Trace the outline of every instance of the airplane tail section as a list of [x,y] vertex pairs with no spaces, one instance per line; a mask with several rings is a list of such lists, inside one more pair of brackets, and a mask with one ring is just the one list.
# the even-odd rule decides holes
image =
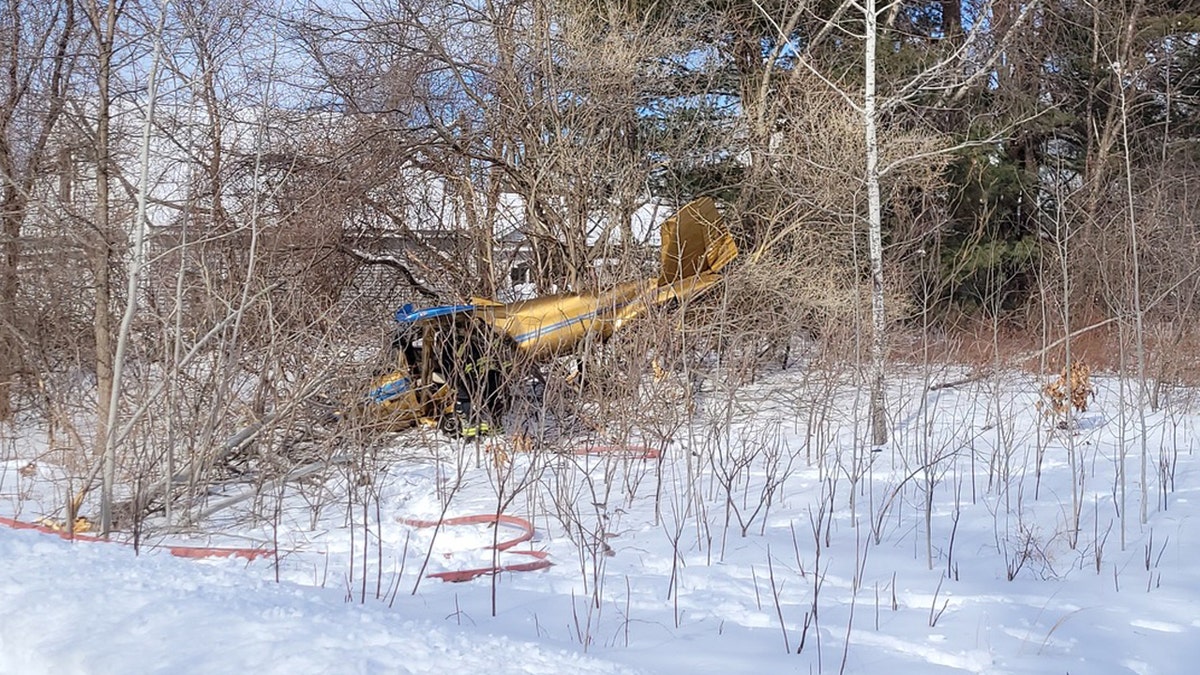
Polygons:
[[687,204],[677,213],[662,224],[661,235],[661,271],[658,281],[659,286],[675,284],[688,278],[704,276],[717,273],[738,255],[737,247],[712,199],[704,197]]
[[715,283],[718,273],[738,255],[737,246],[711,198],[704,197],[685,205],[680,211],[663,223],[661,233],[661,271],[656,283],[660,287],[672,287],[676,293],[690,295]]

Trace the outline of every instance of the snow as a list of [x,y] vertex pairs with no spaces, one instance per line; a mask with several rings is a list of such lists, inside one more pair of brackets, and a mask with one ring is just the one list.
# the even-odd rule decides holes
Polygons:
[[347,603],[334,591],[270,581],[270,565],[233,562],[197,563],[154,552],[135,557],[131,549],[112,544],[70,543],[37,532],[0,530],[0,660],[1,673],[428,673],[448,667],[469,672],[532,673],[615,673],[629,670],[583,655],[495,636],[482,629],[429,621],[419,607],[390,609],[385,605]]
[[[191,561],[115,543],[68,542],[37,532],[0,529],[0,673],[235,672],[583,672],[1110,673],[1181,673],[1200,660],[1200,541],[1195,525],[1200,505],[1200,421],[1189,389],[1170,389],[1161,410],[1146,410],[1147,520],[1140,521],[1141,437],[1129,382],[1097,378],[1097,398],[1065,431],[1043,416],[1036,405],[1043,378],[1012,372],[930,392],[928,383],[960,379],[955,373],[915,372],[892,378],[893,442],[877,453],[863,447],[865,399],[850,378],[792,370],[727,393],[711,386],[695,419],[631,416],[639,444],[670,434],[662,460],[507,450],[507,461],[466,442],[414,432],[393,438],[394,453],[365,484],[336,471],[320,487],[328,497],[314,515],[315,489],[289,490],[247,509],[205,524],[218,542],[279,547],[275,559]],[[61,504],[63,472],[30,429],[0,448],[0,514],[31,520]],[[418,528],[403,521],[499,512],[531,520],[535,537],[510,551],[543,551],[554,567],[445,584],[430,573],[530,562],[531,558],[487,548],[520,532],[481,524]],[[19,472],[37,457],[36,471]]]

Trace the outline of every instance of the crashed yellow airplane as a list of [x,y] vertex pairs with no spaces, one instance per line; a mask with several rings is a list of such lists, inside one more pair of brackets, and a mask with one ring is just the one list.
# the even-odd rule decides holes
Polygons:
[[656,277],[628,282],[599,293],[550,295],[508,304],[476,299],[472,303],[413,310],[410,305],[397,312],[393,371],[376,380],[367,396],[365,411],[380,426],[398,430],[427,419],[439,422],[446,430],[469,436],[492,430],[507,401],[504,391],[516,363],[544,360],[571,350],[590,334],[604,339],[649,308],[694,297],[718,282],[721,270],[736,257],[738,250],[712,199],[703,198],[690,203],[661,225],[661,273]]

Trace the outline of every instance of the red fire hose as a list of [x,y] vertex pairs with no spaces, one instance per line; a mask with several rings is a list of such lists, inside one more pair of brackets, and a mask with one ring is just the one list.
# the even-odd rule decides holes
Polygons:
[[[184,558],[195,559],[222,557],[238,557],[250,560],[258,558],[271,556],[272,552],[266,549],[213,547],[172,546],[143,545],[143,548],[159,549],[164,548],[173,556]],[[0,525],[19,530],[33,530],[44,533],[55,535],[67,540],[73,540],[95,542],[126,543],[124,542],[112,542],[97,536],[60,530],[45,525],[20,521],[0,516]]]
[[[399,518],[399,522],[418,528],[483,524],[506,525],[518,528],[522,532],[516,537],[485,548],[509,554],[527,556],[537,559],[532,562],[432,573],[428,577],[441,579],[448,582],[465,582],[484,575],[508,572],[534,571],[548,568],[554,564],[546,559],[548,554],[544,551],[533,550],[511,551],[512,546],[532,540],[534,529],[529,521],[513,516],[501,514],[482,514],[448,518],[440,520],[427,520]],[[593,455],[613,455],[629,459],[656,459],[661,455],[658,450],[647,446],[625,445],[586,445],[575,448],[574,454],[578,456]]]
[[506,525],[518,528],[520,532],[517,537],[500,542],[493,546],[484,547],[484,550],[493,550],[510,554],[527,556],[537,559],[530,562],[505,565],[495,565],[488,567],[432,573],[426,576],[449,582],[465,582],[483,575],[494,574],[501,572],[513,572],[534,571],[548,568],[553,564],[546,559],[547,552],[535,550],[510,551],[512,547],[532,539],[534,530],[532,524],[524,519],[509,515],[483,514],[448,518],[440,520],[427,520],[400,518],[400,522],[418,528],[482,524]]
[[[502,572],[536,571],[552,566],[545,551],[532,550],[512,551],[512,547],[532,539],[534,528],[528,520],[508,515],[485,514],[456,517],[435,521],[400,518],[400,522],[419,528],[479,524],[505,525],[518,528],[521,533],[516,537],[485,548],[508,554],[525,556],[536,559],[529,562],[453,571],[440,572],[427,575],[449,582],[463,582],[484,575]],[[173,546],[148,545],[151,549],[165,548],[171,555],[182,558],[197,559],[220,557],[236,557],[252,560],[273,555],[272,551],[258,548]],[[659,450],[645,446],[622,445],[589,445],[577,447],[573,453],[577,455],[614,455],[630,459],[657,459],[660,455]],[[67,540],[119,543],[93,535],[57,529],[42,524],[30,523],[0,516],[0,525],[19,530],[32,530],[61,537]]]

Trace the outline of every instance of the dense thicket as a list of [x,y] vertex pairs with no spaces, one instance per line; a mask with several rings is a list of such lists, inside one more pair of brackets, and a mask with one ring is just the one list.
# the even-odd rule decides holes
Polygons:
[[[96,456],[112,454],[155,402],[188,419],[188,442],[211,445],[232,405],[278,410],[278,391],[305,391],[296,374],[326,375],[304,359],[377,340],[393,305],[511,294],[525,281],[538,291],[585,289],[654,267],[645,225],[655,203],[664,211],[701,194],[722,198],[743,253],[712,319],[721,331],[711,342],[755,359],[784,356],[793,335],[820,335],[844,345],[879,328],[867,320],[869,296],[886,297],[888,327],[954,328],[980,321],[1031,329],[1047,341],[1089,326],[1132,328],[1166,342],[1181,342],[1195,313],[1200,269],[1200,15],[1191,4],[1164,0],[962,0],[876,2],[781,0],[483,0],[308,3],[283,10],[257,0],[4,0],[0,19],[0,421],[39,405],[68,428],[78,387],[102,423],[91,435]],[[882,214],[871,214],[872,184],[880,189]],[[882,274],[872,261],[882,233]]]

